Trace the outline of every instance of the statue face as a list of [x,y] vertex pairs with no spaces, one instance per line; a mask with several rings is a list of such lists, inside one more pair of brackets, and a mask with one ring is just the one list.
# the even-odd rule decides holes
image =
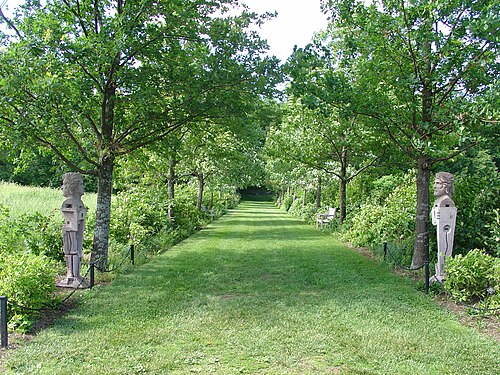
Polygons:
[[441,196],[446,195],[449,193],[449,189],[448,184],[440,179],[436,178],[434,184],[434,194],[436,197],[440,197]]
[[69,181],[65,179],[63,182],[62,188],[63,196],[65,197],[69,197],[76,196],[81,197],[84,193],[83,180],[81,179],[76,180],[71,180]]
[[70,197],[71,195],[70,186],[68,184],[64,183],[63,184],[61,188],[63,193],[64,198],[65,197]]
[[74,194],[78,196],[80,196],[84,195],[84,191],[83,182],[81,179],[75,188],[74,193]]

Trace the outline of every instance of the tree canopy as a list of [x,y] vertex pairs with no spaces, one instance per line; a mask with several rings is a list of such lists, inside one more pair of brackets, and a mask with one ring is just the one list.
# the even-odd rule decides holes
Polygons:
[[198,126],[237,118],[250,109],[256,98],[271,93],[279,72],[277,59],[264,56],[267,46],[249,26],[264,21],[269,15],[258,16],[244,8],[235,13],[236,2],[229,0],[210,1],[202,0],[157,2],[109,1],[27,1],[9,24],[14,33],[4,35],[0,59],[1,82],[0,117],[6,133],[20,135],[29,142],[37,142],[49,148],[73,170],[98,177],[98,201],[93,259],[106,259],[113,168],[116,158],[158,141],[187,126]]

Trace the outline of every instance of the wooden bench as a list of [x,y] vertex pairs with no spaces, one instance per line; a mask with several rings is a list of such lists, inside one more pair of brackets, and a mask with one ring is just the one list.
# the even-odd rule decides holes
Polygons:
[[337,208],[332,208],[330,207],[326,213],[317,213],[316,216],[316,226],[321,228],[322,229],[324,224],[328,224],[334,220],[336,218],[337,214]]

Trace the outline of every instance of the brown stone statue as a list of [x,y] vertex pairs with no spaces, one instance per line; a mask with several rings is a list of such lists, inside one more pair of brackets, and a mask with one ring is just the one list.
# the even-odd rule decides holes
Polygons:
[[58,286],[76,288],[86,288],[90,285],[81,277],[80,272],[84,229],[86,213],[86,209],[81,199],[84,193],[83,186],[83,180],[80,174],[72,172],[64,174],[62,187],[63,195],[66,198],[63,203],[61,209],[64,219],[62,230],[64,254],[66,259],[67,267],[67,278],[58,283]]
[[454,178],[452,174],[445,172],[438,172],[435,177],[434,190],[434,194],[436,197],[432,210],[432,224],[436,226],[437,232],[438,259],[436,265],[436,273],[430,280],[441,282],[445,277],[445,262],[446,258],[452,255],[453,248],[455,227],[457,210],[451,197],[454,191]]

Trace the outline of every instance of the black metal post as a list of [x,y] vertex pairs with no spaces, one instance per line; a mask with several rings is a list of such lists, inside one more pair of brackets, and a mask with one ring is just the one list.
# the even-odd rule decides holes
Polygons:
[[5,296],[0,296],[0,325],[1,347],[3,348],[7,348],[8,346],[8,341],[7,320],[7,297]]
[[387,246],[388,246],[387,242],[384,242],[383,247],[384,245],[384,262],[388,261],[387,260],[387,250],[388,250]]
[[429,292],[430,275],[429,262],[428,260],[424,262],[425,272],[425,293],[428,294]]
[[95,268],[94,263],[91,263],[90,266],[90,283],[89,288],[92,289],[94,285],[95,279]]
[[135,248],[134,244],[131,244],[130,246],[130,250],[131,264],[134,265],[135,263]]

